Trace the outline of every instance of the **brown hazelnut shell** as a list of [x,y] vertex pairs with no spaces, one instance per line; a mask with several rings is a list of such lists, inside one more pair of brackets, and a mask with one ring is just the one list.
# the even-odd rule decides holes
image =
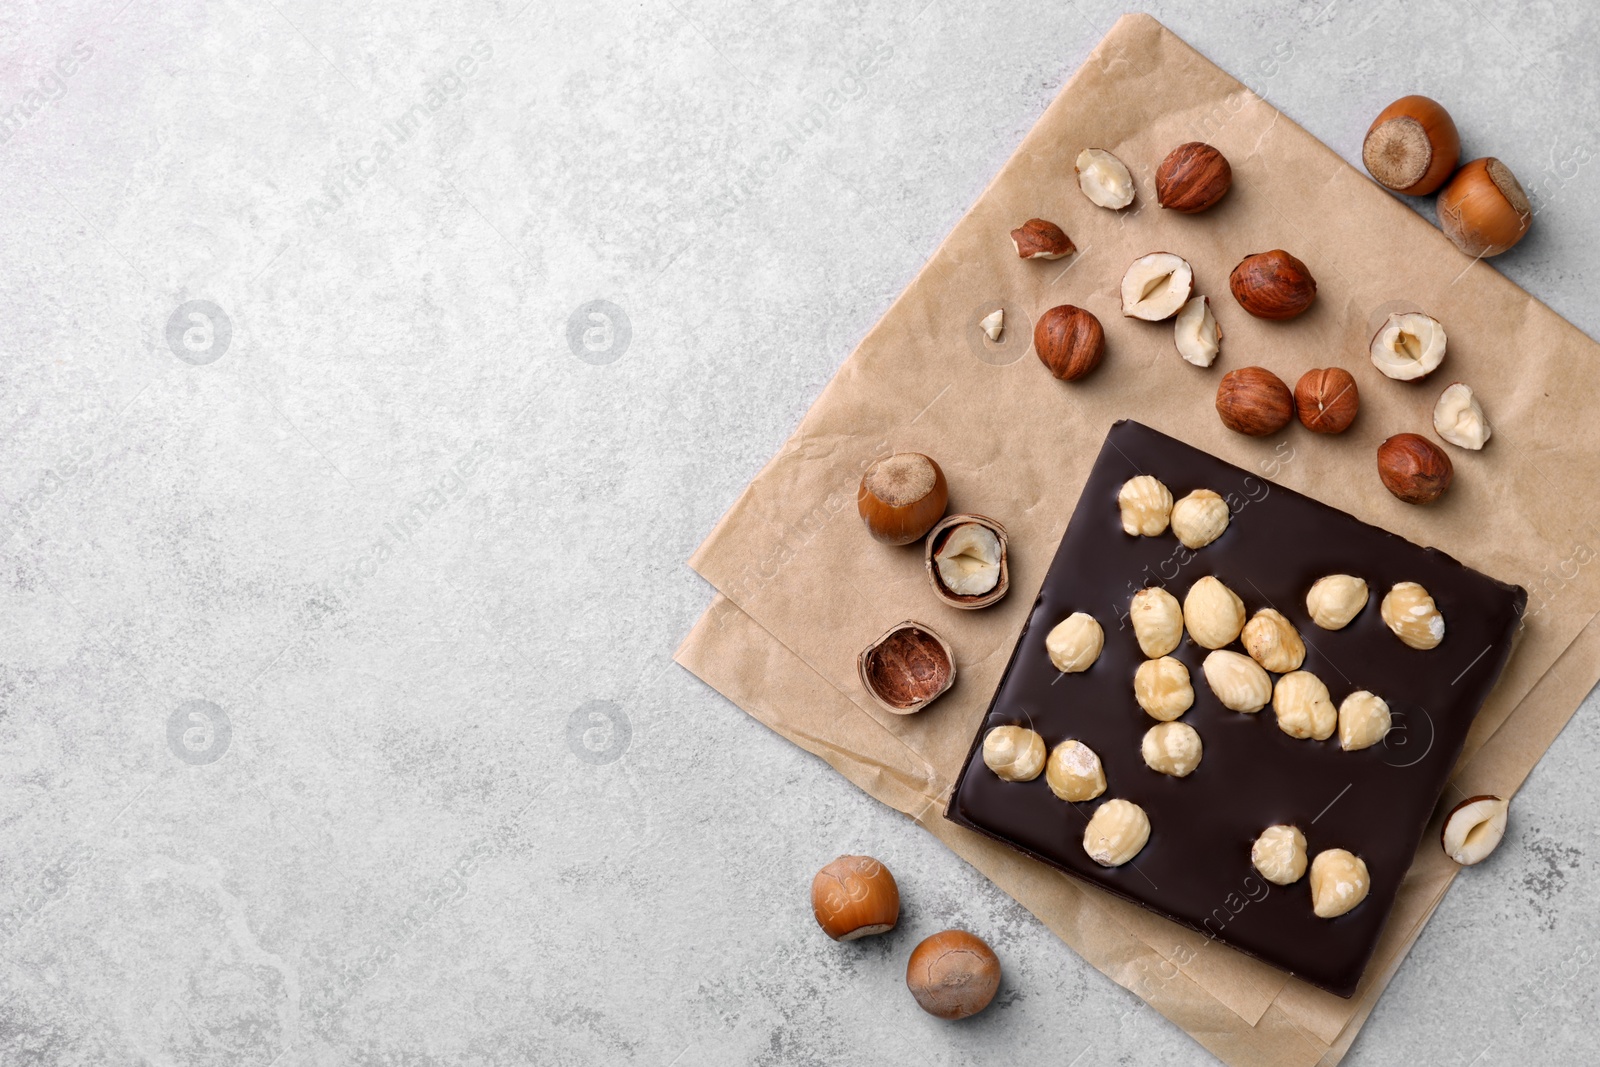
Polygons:
[[1275,374],[1261,367],[1245,367],[1228,372],[1219,383],[1215,404],[1218,414],[1225,426],[1235,432],[1250,436],[1267,436],[1283,428],[1296,415],[1294,398],[1287,385]]
[[[935,460],[920,453],[896,453],[873,463],[863,475],[858,491],[858,512],[873,537],[883,543],[896,546],[909,544],[922,538],[940,518],[948,505],[948,485],[942,470]],[[924,460],[931,468],[934,476],[930,489],[919,498],[898,503],[887,502],[880,493],[889,496],[882,486],[874,487],[881,465],[890,462],[904,462],[908,460]]]
[[1429,97],[1410,95],[1395,101],[1382,110],[1369,128],[1363,143],[1363,161],[1368,171],[1378,183],[1398,193],[1418,196],[1430,194],[1442,187],[1456,169],[1460,154],[1460,137],[1455,123],[1443,106]]
[[1314,303],[1317,290],[1316,282],[1304,263],[1281,248],[1251,255],[1241,261],[1230,274],[1230,291],[1243,309],[1257,317],[1272,320],[1286,320],[1302,314]]
[[896,882],[886,866],[870,856],[846,855],[839,857],[818,871],[813,880],[811,894],[814,917],[825,934],[835,941],[849,941],[886,932],[897,924],[900,908],[900,899]]
[[1448,455],[1427,438],[1415,433],[1400,433],[1385,440],[1377,449],[1377,462],[1380,479],[1393,495],[1409,504],[1427,504],[1436,501],[1449,487],[1453,479],[1453,466]]
[[977,1014],[989,1005],[998,989],[1001,976],[1000,963],[994,952],[981,938],[962,930],[947,930],[931,936],[917,945],[908,959],[906,978],[907,987],[923,1010],[941,1019],[958,1020]]
[[1528,231],[1532,220],[1532,207],[1524,190],[1509,168],[1498,159],[1487,157],[1466,163],[1439,195],[1437,209],[1440,227],[1463,252],[1471,256],[1486,258],[1501,254],[1519,242]]
[[1297,382],[1294,393],[1295,405],[1300,422],[1314,433],[1342,433],[1352,424],[1359,410],[1359,392],[1354,376],[1342,368],[1326,368],[1307,371]]
[[1071,305],[1060,305],[1047,310],[1035,324],[1034,341],[1037,356],[1055,378],[1065,381],[1076,381],[1096,369],[1103,359],[1105,344],[1103,327],[1097,317],[1087,310]]
[[1164,208],[1187,214],[1201,212],[1213,206],[1225,196],[1231,186],[1232,177],[1231,166],[1225,156],[1216,148],[1203,142],[1190,142],[1179,146],[1169,153],[1158,168],[1155,178],[1158,203]]
[[[925,565],[934,594],[949,606],[964,610],[976,610],[992,605],[1004,597],[1009,588],[1008,543],[1006,529],[997,520],[977,514],[956,514],[945,517],[930,531],[925,543]],[[935,557],[949,532],[957,526],[971,522],[986,527],[995,533],[1000,547],[999,575],[996,586],[988,592],[980,595],[964,595],[951,592],[944,585],[939,575]]]
[[1033,218],[1009,233],[1019,258],[1053,260],[1058,259],[1077,251],[1069,236],[1057,225],[1047,220]]
[[863,686],[879,705],[893,714],[908,715],[918,712],[951,688],[955,681],[956,669],[953,652],[947,642],[929,627],[909,619],[892,627],[861,652],[858,658],[858,673]]

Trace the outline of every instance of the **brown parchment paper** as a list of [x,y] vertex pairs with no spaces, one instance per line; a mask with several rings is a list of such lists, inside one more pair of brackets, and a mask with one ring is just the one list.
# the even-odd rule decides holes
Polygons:
[[[1524,700],[1600,610],[1595,528],[1588,507],[1600,457],[1584,415],[1593,409],[1595,344],[1485,264],[1467,261],[1436,230],[1145,15],[1124,17],[1074,76],[972,210],[842,368],[790,440],[690,560],[727,597],[708,613],[683,653],[708,682],[949,842],[964,837],[937,817],[1109,423],[1129,416],[1531,590],[1522,644],[1471,734],[1461,766],[1501,736],[1514,751],[1491,790],[1510,792],[1600,673],[1600,652],[1591,649],[1562,672],[1573,695],[1535,707]],[[1242,1027],[1285,1025],[1323,1054],[1345,1034],[1441,896],[1453,872],[1437,850],[1422,849],[1403,889],[1379,955],[1362,993],[1349,1002],[1321,993],[1162,919],[1072,884],[1074,899],[1092,900],[1132,943],[1100,968],[1119,980],[1142,951],[1183,977],[1142,995],[1216,1051],[1167,1000],[1189,986]],[[909,448],[936,456],[951,482],[952,508],[999,517],[1011,532],[1012,594],[986,612],[944,609],[928,592],[920,550],[883,548],[863,537],[852,502],[861,471],[879,455]],[[1292,383],[1309,366],[1346,365],[1362,385],[1362,414],[1351,432],[1329,439],[1294,429],[1263,442],[1228,434],[1211,413],[1216,381],[1228,367],[1266,365]],[[1372,470],[1375,444],[1400,429],[1426,431],[1437,389],[1452,379],[1469,381],[1483,398],[1496,435],[1482,454],[1452,450],[1458,482],[1440,505],[1416,510],[1389,498]],[[1188,257],[1227,334],[1218,366],[1201,371],[1176,357],[1170,326],[1121,319],[1116,285],[1130,260],[1159,248]],[[907,719],[883,713],[858,690],[854,656],[870,639],[904,617],[929,622],[957,648],[959,683],[927,712]],[[1320,283],[1314,310],[1290,323],[1263,323],[1241,313],[1227,293],[1227,272],[1245,253],[1284,246],[1306,261]],[[1366,341],[1390,310],[1422,307],[1445,322],[1451,350],[1433,385],[1383,380],[1365,359]],[[1199,138],[1219,146],[1234,164],[1235,188],[1217,209],[1191,219],[1154,207],[1152,169],[1170,146]],[[1107,362],[1082,383],[1055,383],[1031,354],[1031,315],[1067,301],[1092,309],[1107,327]],[[1071,161],[1084,146],[1109,147],[1135,169],[1139,201],[1120,215],[1090,206],[1074,185]],[[1006,233],[1033,215],[1061,223],[1081,251],[1057,264],[1018,261]],[[1032,898],[1035,881],[1011,881],[999,860],[977,864],[1066,937],[1057,905]],[[832,693],[826,717],[775,682],[803,668]],[[997,306],[1008,310],[1004,344],[987,346],[975,324]],[[1521,703],[1535,719],[1507,735],[1503,728]],[[1232,1033],[1202,1011],[1195,1027]],[[970,860],[993,850],[952,846]]]

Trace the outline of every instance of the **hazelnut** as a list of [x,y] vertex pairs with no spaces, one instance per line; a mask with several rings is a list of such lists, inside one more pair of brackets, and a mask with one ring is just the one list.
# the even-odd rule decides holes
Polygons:
[[947,1020],[963,1019],[981,1012],[992,1001],[999,986],[1001,975],[1000,963],[991,948],[980,938],[962,930],[947,930],[928,937],[916,946],[907,963],[906,984],[919,1006],[930,1015]]
[[1341,367],[1308,370],[1298,381],[1293,395],[1299,419],[1308,429],[1318,433],[1340,433],[1349,428],[1359,411],[1359,393],[1354,377]]
[[1007,539],[1004,527],[995,520],[980,515],[958,514],[943,519],[930,532],[926,541],[925,568],[936,596],[951,607],[967,610],[982,608],[997,602],[1008,591]]
[[1273,695],[1272,681],[1266,671],[1248,656],[1225,650],[1217,650],[1210,653],[1203,662],[1202,668],[1209,686],[1220,702],[1230,710],[1246,713],[1256,713],[1266,705]]
[[999,342],[1004,326],[1004,309],[997,309],[981,319],[979,324],[986,337],[992,342]]
[[863,651],[858,658],[858,673],[864,687],[880,706],[895,714],[907,715],[920,711],[953,685],[956,673],[953,654],[948,644],[930,629],[911,620],[896,625]]
[[875,859],[865,856],[846,855],[836,859],[820,870],[813,879],[811,894],[814,916],[824,932],[834,941],[849,941],[886,932],[897,924],[900,906],[898,887],[888,869]]
[[1444,441],[1466,449],[1481,450],[1493,433],[1482,408],[1470,387],[1460,382],[1454,382],[1443,391],[1434,408],[1433,423],[1436,431]]
[[1366,865],[1359,857],[1344,849],[1330,849],[1319,853],[1312,861],[1310,869],[1310,885],[1314,913],[1320,918],[1333,918],[1348,912],[1366,898],[1370,889],[1370,876]]
[[1411,95],[1399,99],[1381,111],[1367,132],[1362,149],[1363,162],[1374,179],[1392,191],[1417,196],[1433,193],[1444,185],[1456,168],[1460,152],[1460,138],[1452,118],[1440,104],[1425,96]]
[[992,729],[986,734],[983,744],[983,759],[987,767],[1003,780],[1014,782],[1032,781],[1043,771],[1047,756],[1046,745],[1041,735],[1032,729],[1015,725],[1002,725]]
[[1532,215],[1531,205],[1523,188],[1508,167],[1498,159],[1487,157],[1469,162],[1459,170],[1440,194],[1436,205],[1440,228],[1465,254],[1480,258],[1491,257],[1506,251],[1520,241],[1531,225]]
[[1137,591],[1130,602],[1129,619],[1142,652],[1152,659],[1166,656],[1178,647],[1183,634],[1183,614],[1178,602],[1166,589],[1152,587]]
[[1179,256],[1165,252],[1154,252],[1141,257],[1133,262],[1125,273],[1121,286],[1122,311],[1125,316],[1148,321],[1160,321],[1173,317],[1190,300],[1193,277],[1191,266]]
[[1481,795],[1469,798],[1451,810],[1442,827],[1441,842],[1445,852],[1455,862],[1462,865],[1472,865],[1482,861],[1495,849],[1503,838],[1507,826],[1508,802],[1498,796]]
[[1075,381],[1092,372],[1102,362],[1105,346],[1103,329],[1097,317],[1085,310],[1071,305],[1060,305],[1046,311],[1034,328],[1034,344],[1037,355],[1053,376],[1062,381]]
[[1306,739],[1325,740],[1332,736],[1337,724],[1337,711],[1332,702],[1326,685],[1312,673],[1297,669],[1279,678],[1274,689],[1272,701],[1279,728],[1291,737]]
[[1118,492],[1118,502],[1124,531],[1131,536],[1159,536],[1167,529],[1173,504],[1171,493],[1163,483],[1151,475],[1138,475],[1124,483]]
[[1067,673],[1077,673],[1088,669],[1098,657],[1103,647],[1104,640],[1102,627],[1091,615],[1076,611],[1054,627],[1046,637],[1046,646],[1049,657],[1058,670]]
[[1202,757],[1202,743],[1198,732],[1185,723],[1169,721],[1160,723],[1147,730],[1141,742],[1141,752],[1145,762],[1153,770],[1175,777],[1187,777],[1199,764]]
[[1075,162],[1075,170],[1081,191],[1092,203],[1109,209],[1120,210],[1132,203],[1135,195],[1132,176],[1124,163],[1111,153],[1102,149],[1089,148],[1080,152]]
[[1211,308],[1208,297],[1196,296],[1188,300],[1179,311],[1175,319],[1175,343],[1180,356],[1186,361],[1198,367],[1210,367],[1219,354],[1223,332]]
[[1196,489],[1172,505],[1171,528],[1182,544],[1193,551],[1215,541],[1227,528],[1230,518],[1228,505],[1220,495],[1210,489]]
[[1208,649],[1219,649],[1238,638],[1245,622],[1245,609],[1239,597],[1221,581],[1211,575],[1199,579],[1192,585],[1183,602],[1184,621],[1190,636],[1197,644]]
[[1158,201],[1162,207],[1186,214],[1198,213],[1211,207],[1221,200],[1231,186],[1232,174],[1230,164],[1220,151],[1204,142],[1189,142],[1176,148],[1166,156],[1157,171],[1155,181]]
[[1389,707],[1383,699],[1368,691],[1360,690],[1350,694],[1341,702],[1338,712],[1338,730],[1340,747],[1346,751],[1356,751],[1370,747],[1382,741],[1391,727],[1391,715]]
[[1067,740],[1058,745],[1051,751],[1047,761],[1045,775],[1047,784],[1053,793],[1063,801],[1080,802],[1091,800],[1105,792],[1106,781],[1101,760],[1093,750],[1076,740]]
[[1389,378],[1403,381],[1418,380],[1432,373],[1442,362],[1446,354],[1447,338],[1441,322],[1421,312],[1397,312],[1389,315],[1370,342],[1369,355],[1374,366]]
[[1253,867],[1268,881],[1281,886],[1292,884],[1304,875],[1307,865],[1306,838],[1297,827],[1280,824],[1267,827],[1253,843],[1251,854]]
[[1275,373],[1260,367],[1246,367],[1229,372],[1222,378],[1216,396],[1215,407],[1224,425],[1235,432],[1251,436],[1267,436],[1283,428],[1293,418],[1295,410],[1294,398],[1286,384]]
[[1148,841],[1150,830],[1148,816],[1139,805],[1120,799],[1110,799],[1100,806],[1091,818],[1084,832],[1083,846],[1090,858],[1102,866],[1109,867],[1119,866],[1132,860]]
[[1283,320],[1296,317],[1308,309],[1314,301],[1317,289],[1316,282],[1303,262],[1282,249],[1249,255],[1235,267],[1230,276],[1230,289],[1240,306],[1256,317],[1274,320]]
[[1445,452],[1426,438],[1414,433],[1401,433],[1388,438],[1379,447],[1377,453],[1378,471],[1383,484],[1394,496],[1407,503],[1417,505],[1435,502],[1449,487],[1453,478],[1453,465]]
[[889,545],[905,545],[921,539],[943,515],[948,502],[948,487],[942,471],[936,462],[919,452],[894,453],[876,461],[864,473],[858,491],[858,511],[872,537]]
[[1011,231],[1010,235],[1019,257],[1025,259],[1057,260],[1077,250],[1065,232],[1052,222],[1035,218],[1027,221],[1020,227]]
[[1153,718],[1163,721],[1173,720],[1184,714],[1193,704],[1194,694],[1187,667],[1179,660],[1165,656],[1158,659],[1148,660],[1141,664],[1136,672],[1134,682],[1135,697],[1141,708]]
[[1445,620],[1428,591],[1416,582],[1401,582],[1392,587],[1381,602],[1380,611],[1383,621],[1402,642],[1415,649],[1427,650],[1437,647],[1445,637]]
[[1241,636],[1243,644],[1248,654],[1267,671],[1280,674],[1297,670],[1305,659],[1305,645],[1292,624],[1281,613],[1269,608],[1258,611],[1244,627]]
[[1307,595],[1306,606],[1312,621],[1321,628],[1335,631],[1344,628],[1365,606],[1370,595],[1365,580],[1346,574],[1328,575],[1314,583]]

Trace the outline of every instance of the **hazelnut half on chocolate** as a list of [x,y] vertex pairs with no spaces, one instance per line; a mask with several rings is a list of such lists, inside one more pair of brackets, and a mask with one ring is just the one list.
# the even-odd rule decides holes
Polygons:
[[981,515],[959,514],[946,517],[935,526],[926,540],[925,565],[935,595],[950,606],[965,610],[979,609],[994,604],[1005,595],[1009,587],[1006,531],[998,521]]
[[864,688],[882,708],[894,714],[907,715],[919,712],[953,685],[956,673],[953,651],[945,640],[928,627],[913,621],[905,621],[894,626],[861,652],[858,658],[858,673]]

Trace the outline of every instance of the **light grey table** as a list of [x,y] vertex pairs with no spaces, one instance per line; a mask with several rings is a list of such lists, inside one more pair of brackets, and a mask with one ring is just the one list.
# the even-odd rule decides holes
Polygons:
[[[1120,11],[1103,3],[714,4],[707,0],[330,4],[314,0],[79,0],[0,7],[1,350],[4,354],[0,666],[0,1064],[243,1065],[1197,1063],[1209,1057],[1178,1030],[1078,959],[1014,903],[921,832],[673,667],[669,655],[711,593],[681,562],[786,436],[855,343],[910,279]],[[1600,33],[1580,5],[1330,3],[1155,5],[1154,14],[1353,161],[1368,119],[1393,96],[1420,90],[1448,100],[1472,154],[1504,156],[1536,196],[1535,232],[1497,266],[1592,335],[1600,332],[1592,269],[1600,234]],[[1506,847],[1453,889],[1355,1046],[1355,1064],[1594,1063],[1600,889],[1594,879],[1600,734],[1591,698],[1519,795]],[[923,1017],[901,987],[913,939],[950,924],[975,929],[999,947],[1008,975],[996,1006],[963,1026]],[[901,931],[852,948],[823,941],[807,909],[811,872],[844,850],[883,857],[906,889]]]

